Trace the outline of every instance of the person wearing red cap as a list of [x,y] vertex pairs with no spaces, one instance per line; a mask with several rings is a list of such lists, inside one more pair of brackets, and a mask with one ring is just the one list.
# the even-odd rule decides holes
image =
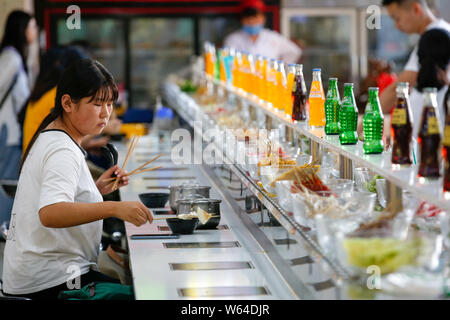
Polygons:
[[237,50],[250,53],[255,55],[258,54],[269,58],[273,58],[278,60],[282,60],[287,63],[297,63],[302,53],[301,49],[293,42],[274,31],[263,28],[266,20],[264,13],[266,5],[260,0],[245,0],[241,2],[241,19],[242,29],[227,36],[224,42],[224,47],[233,48]]

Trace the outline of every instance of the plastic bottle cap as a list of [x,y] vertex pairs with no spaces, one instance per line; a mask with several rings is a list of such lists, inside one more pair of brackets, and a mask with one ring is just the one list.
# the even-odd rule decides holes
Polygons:
[[295,64],[288,64],[288,66],[295,66]]
[[345,83],[344,86],[352,86],[353,88],[354,84],[352,83]]
[[321,69],[319,68],[315,68],[311,70],[314,72],[317,71],[321,71]]

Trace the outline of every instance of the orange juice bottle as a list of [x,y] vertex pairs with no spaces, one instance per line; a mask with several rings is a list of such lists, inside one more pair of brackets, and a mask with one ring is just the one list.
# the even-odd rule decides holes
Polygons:
[[309,98],[309,125],[315,127],[325,127],[325,110],[324,106],[325,102],[325,97],[321,79],[321,70],[322,69],[318,68],[313,70],[313,76],[312,81]]
[[295,64],[289,64],[288,66],[287,83],[284,98],[285,114],[288,119],[292,119],[293,104],[292,97],[292,91],[294,82],[295,74]]
[[207,75],[211,75],[212,73],[212,68],[211,70],[212,62],[211,64],[212,58],[212,54],[210,48],[210,44],[209,42],[205,42],[204,45],[204,55],[205,71]]
[[233,64],[232,74],[232,78],[233,86],[238,89],[241,88],[241,71],[242,57],[240,52],[238,51],[236,51]]
[[267,58],[263,57],[263,62],[261,72],[262,72],[261,81],[261,89],[260,87],[261,93],[261,99],[264,101],[268,101],[268,76],[269,64]]
[[268,70],[267,79],[268,86],[267,87],[267,102],[269,102],[270,106],[274,108],[276,108],[277,103],[278,99],[277,84],[277,79],[278,65],[277,60],[273,59],[270,59]]
[[243,51],[242,56],[241,75],[241,81],[242,81],[241,85],[242,89],[246,92],[248,92],[248,86],[249,82],[248,75],[249,64],[248,57],[248,53]]
[[254,84],[254,93],[259,99],[260,97],[260,88],[261,70],[261,66],[262,68],[260,57],[259,55],[255,55],[254,59],[254,63],[255,69],[254,76],[253,78],[255,83]]
[[284,113],[284,109],[285,101],[284,101],[287,82],[284,64],[282,60],[278,61],[277,82],[277,94],[276,109]]
[[257,82],[255,68],[255,59],[253,55],[249,53],[248,56],[248,92],[252,94],[256,94],[256,86]]
[[219,66],[220,70],[219,75],[220,75],[220,79],[222,82],[226,82],[226,76],[225,63],[225,59],[227,55],[227,53],[225,49],[221,49],[223,50],[219,50],[219,55],[218,53],[219,61]]

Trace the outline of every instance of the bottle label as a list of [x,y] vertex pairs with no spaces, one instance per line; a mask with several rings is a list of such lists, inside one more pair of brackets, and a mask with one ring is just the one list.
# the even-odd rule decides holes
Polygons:
[[324,99],[323,93],[321,89],[320,83],[318,82],[313,82],[311,86],[310,95],[309,97],[312,98],[319,98]]
[[439,134],[439,129],[437,119],[436,117],[430,117],[428,120],[428,135]]
[[394,125],[406,125],[407,123],[407,118],[406,109],[397,109],[397,108],[393,110],[392,119],[391,123]]
[[444,130],[444,134],[443,145],[449,147],[450,147],[450,125],[446,125]]

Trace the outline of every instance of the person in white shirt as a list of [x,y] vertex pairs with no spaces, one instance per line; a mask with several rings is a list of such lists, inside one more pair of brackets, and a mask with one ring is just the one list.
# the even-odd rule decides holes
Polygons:
[[231,34],[226,37],[224,43],[224,47],[233,48],[242,52],[247,52],[254,55],[260,55],[272,59],[281,60],[288,64],[297,63],[301,56],[302,50],[294,43],[277,32],[264,28],[266,19],[264,13],[265,6],[263,2],[259,0],[247,0],[242,2],[241,7],[241,19],[242,29]]
[[[438,28],[450,31],[450,24],[444,20],[435,17],[425,0],[383,0],[382,4],[385,6],[389,14],[394,21],[396,29],[408,34],[417,34],[421,35],[426,31],[434,28]],[[407,63],[404,69],[397,78],[397,80],[385,89],[380,96],[380,102],[384,113],[389,113],[392,107],[395,103],[396,97],[395,89],[398,82],[409,82],[411,89],[416,85],[419,68],[417,53],[417,45],[411,54]]]
[[[9,14],[6,22],[5,29],[0,45],[0,151],[0,180],[17,180],[22,148],[21,125],[19,121],[19,115],[23,109],[30,94],[30,91],[28,71],[26,62],[30,44],[34,41],[37,35],[37,29],[35,20],[32,16],[25,12],[20,10],[15,10]],[[7,196],[0,189],[0,224],[6,224],[10,219],[11,210],[13,201],[11,197]]]
[[111,192],[105,180],[115,174],[120,178],[119,187],[128,184],[129,179],[125,176],[126,172],[115,165],[103,173],[96,182],[92,178],[85,159],[86,152],[79,146],[84,136],[92,134],[99,135],[107,124],[113,108],[113,102],[117,99],[118,89],[111,74],[98,62],[88,59],[73,62],[63,73],[57,87],[55,106],[44,120],[31,140],[24,154],[4,253],[3,276],[3,290],[5,294],[22,296],[34,299],[57,299],[59,292],[82,287],[91,282],[113,282],[114,280],[98,272],[97,263],[102,232],[102,219],[116,217],[139,226],[153,219],[149,209],[137,201],[120,202],[103,200],[102,196]]

